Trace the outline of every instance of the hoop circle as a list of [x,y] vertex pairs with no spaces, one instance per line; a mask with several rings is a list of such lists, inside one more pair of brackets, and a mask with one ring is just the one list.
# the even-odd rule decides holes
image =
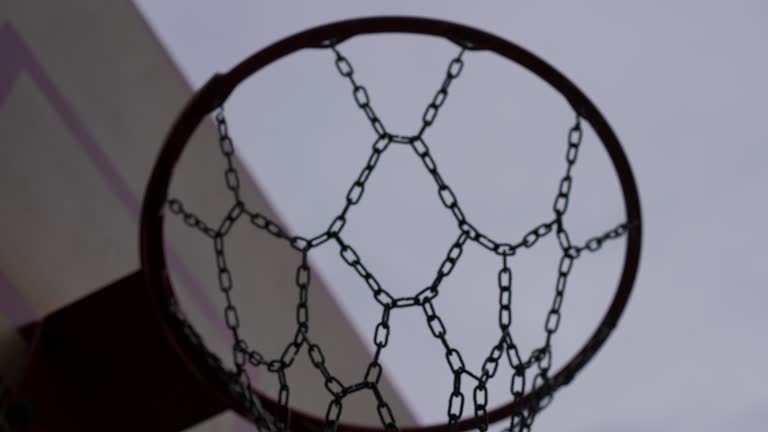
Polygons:
[[[589,123],[603,144],[612,162],[621,185],[627,218],[632,224],[627,233],[627,244],[622,273],[611,303],[596,329],[582,347],[550,380],[550,384],[533,390],[517,401],[505,404],[488,412],[488,423],[493,423],[518,413],[569,383],[600,349],[617,324],[630,297],[640,260],[642,223],[639,198],[632,171],[619,141],[606,120],[591,101],[568,78],[527,50],[487,32],[451,22],[415,17],[372,17],[341,21],[316,27],[283,39],[254,54],[226,73],[214,75],[192,98],[176,120],[166,139],[155,164],[144,196],[140,227],[140,247],[142,271],[153,302],[156,306],[170,344],[175,347],[181,358],[196,376],[208,383],[229,407],[241,413],[248,412],[240,399],[235,398],[227,388],[228,381],[205,360],[205,355],[179,324],[165,318],[175,296],[171,285],[164,253],[163,216],[172,173],[190,137],[201,122],[224,101],[241,82],[271,63],[289,54],[308,48],[326,47],[357,35],[383,33],[408,33],[446,38],[468,49],[491,51],[523,67],[546,82],[563,95],[578,115]],[[321,431],[324,420],[291,408],[292,425],[299,430]],[[448,431],[448,425],[433,425],[424,427],[401,428],[400,431],[419,432]],[[380,428],[340,423],[338,431],[373,432]],[[473,417],[459,421],[456,430],[467,430],[478,426],[482,420]],[[266,409],[273,410],[277,404],[254,388]]]

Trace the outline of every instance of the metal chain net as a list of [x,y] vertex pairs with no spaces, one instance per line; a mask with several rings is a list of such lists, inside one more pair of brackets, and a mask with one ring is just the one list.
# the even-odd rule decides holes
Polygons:
[[[450,87],[463,71],[466,48],[462,48],[449,63],[442,83],[423,113],[421,127],[416,135],[406,136],[390,134],[374,110],[367,89],[356,80],[353,66],[334,43],[329,48],[335,56],[335,65],[338,73],[351,84],[354,101],[367,118],[376,136],[367,162],[347,192],[344,206],[325,231],[313,237],[292,236],[276,222],[251,209],[241,200],[239,175],[234,162],[234,143],[229,133],[223,107],[215,114],[220,150],[226,163],[224,180],[235,202],[217,228],[205,223],[176,199],[169,199],[169,211],[211,239],[215,253],[219,288],[226,301],[224,312],[226,325],[233,337],[232,355],[235,369],[228,372],[219,358],[205,349],[207,361],[231,384],[230,389],[236,397],[244,402],[258,430],[283,431],[290,429],[288,370],[302,351],[306,352],[312,364],[323,377],[329,400],[325,415],[325,430],[334,431],[338,426],[345,398],[355,392],[370,391],[376,399],[378,417],[385,431],[395,431],[399,429],[392,411],[379,388],[382,370],[381,359],[390,337],[390,321],[393,310],[403,308],[422,308],[430,332],[444,348],[445,359],[453,377],[452,391],[447,398],[447,421],[454,426],[466,413],[480,419],[479,431],[488,429],[488,384],[495,375],[503,356],[513,371],[509,385],[511,399],[517,401],[532,389],[548,386],[552,359],[552,340],[560,325],[562,305],[568,278],[575,261],[583,252],[597,252],[606,241],[622,237],[631,225],[624,222],[580,245],[573,244],[563,222],[569,203],[573,174],[583,136],[579,115],[567,132],[566,165],[552,208],[553,218],[534,227],[515,242],[500,242],[480,232],[465,216],[454,193],[439,172],[424,137],[448,97]],[[411,297],[394,298],[367,268],[353,246],[343,239],[342,233],[350,210],[361,201],[368,180],[382,155],[391,144],[410,146],[436,183],[439,199],[456,220],[459,230],[458,236],[447,252],[430,285]],[[282,240],[301,253],[301,262],[296,271],[295,281],[299,292],[296,313],[297,330],[279,357],[268,359],[247,344],[239,331],[240,322],[237,308],[230,297],[235,284],[225,256],[225,238],[234,224],[242,220]],[[375,351],[359,382],[345,384],[335,377],[324,356],[321,346],[312,340],[310,333],[308,298],[311,275],[308,252],[325,244],[335,244],[343,261],[358,273],[381,308],[381,316],[373,335]],[[462,355],[450,342],[447,329],[433,302],[438,295],[441,283],[451,273],[469,240],[476,243],[499,258],[498,287],[498,340],[491,348],[480,369],[475,372],[466,367]],[[544,323],[545,337],[542,344],[527,355],[521,354],[510,330],[513,274],[508,261],[519,251],[533,247],[541,238],[555,233],[561,252],[553,299]],[[248,367],[262,368],[276,376],[279,382],[278,411],[270,413],[263,408],[258,397],[252,393]],[[529,431],[537,413],[551,402],[552,394],[535,401],[529,408],[512,416],[505,431],[516,432]],[[170,317],[182,326],[193,343],[204,348],[201,338],[184,317],[175,300],[171,299]],[[473,388],[472,395],[465,395],[461,385],[468,381]],[[532,382],[525,377],[531,372]]]

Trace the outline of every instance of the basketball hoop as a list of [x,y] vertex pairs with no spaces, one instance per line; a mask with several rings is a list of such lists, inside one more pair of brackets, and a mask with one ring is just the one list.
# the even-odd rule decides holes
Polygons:
[[[356,391],[371,391],[377,399],[378,415],[384,429],[416,432],[485,429],[490,424],[509,418],[511,430],[528,430],[535,414],[549,403],[553,394],[575,377],[600,349],[617,324],[629,299],[638,267],[641,244],[641,219],[639,199],[629,163],[615,134],[592,102],[566,77],[528,51],[489,33],[457,24],[421,18],[385,17],[344,21],[316,27],[284,39],[254,54],[226,73],[215,75],[197,92],[175,122],[158,157],[145,193],[141,221],[141,253],[142,271],[164,324],[168,339],[191,369],[235,410],[266,430],[290,430],[311,431],[330,430],[369,432],[381,429],[339,422],[343,398]],[[374,359],[360,383],[344,386],[322,368],[322,350],[310,340],[305,301],[297,306],[297,331],[280,358],[271,360],[260,359],[237,334],[237,309],[228,301],[224,319],[236,337],[233,349],[235,371],[227,370],[184,317],[173,290],[164,253],[164,216],[167,211],[183,217],[187,224],[202,231],[213,240],[219,267],[220,287],[225,294],[232,288],[221,244],[230,227],[240,218],[249,218],[254,225],[288,241],[306,257],[306,252],[327,242],[337,242],[341,248],[341,258],[364,278],[384,312],[374,337],[378,352],[387,344],[389,311],[401,307],[423,308],[429,329],[446,347],[446,359],[454,375],[454,390],[449,399],[448,424],[399,429],[377,387],[382,366]],[[275,223],[247,209],[236,192],[239,185],[232,163],[233,148],[221,106],[240,83],[276,60],[305,48],[328,49],[334,52],[338,72],[352,84],[355,102],[365,114],[377,137],[371,158],[347,194],[347,206],[324,233],[312,238],[286,237]],[[553,208],[554,218],[535,227],[518,243],[500,243],[479,232],[464,216],[454,194],[441,177],[421,135],[434,122],[452,81],[460,75],[465,53],[479,50],[490,51],[523,67],[559,91],[574,111],[576,119],[567,132],[566,174],[562,177]],[[380,286],[341,237],[347,209],[358,203],[367,179],[380,156],[392,142],[411,146],[437,184],[440,201],[456,219],[461,232],[432,286],[412,297],[394,298]],[[354,69],[338,48],[343,41],[361,34],[404,33],[427,35],[450,40],[460,48],[459,55],[450,61],[442,87],[424,112],[421,131],[413,136],[395,135],[386,130],[369,104],[367,91],[354,80]],[[466,370],[460,352],[447,344],[441,321],[431,304],[441,279],[447,276],[466,242],[475,242],[505,260],[499,274],[501,334],[497,345],[492,346],[481,373]],[[558,370],[551,374],[550,340],[560,323],[559,309],[569,269],[582,252],[596,252],[606,241],[626,235],[627,245],[622,274],[609,307],[587,342]],[[599,138],[609,156],[621,185],[627,221],[579,246],[571,243],[561,217],[567,210],[571,181],[570,168],[575,164],[582,135],[582,122],[587,122]],[[519,249],[530,247],[545,235],[556,235],[562,251],[555,300],[546,320],[547,342],[526,358],[518,352],[509,329],[510,273],[505,261]],[[180,201],[169,200],[168,191],[173,171],[194,130],[210,114],[219,110],[216,117],[222,153],[228,162],[226,178],[228,188],[234,192],[235,202],[218,228],[212,228],[184,209]],[[291,408],[288,403],[288,389],[283,373],[302,350],[306,351],[316,368],[323,371],[331,400],[324,420]],[[487,409],[486,383],[496,375],[496,365],[505,354],[513,368],[511,402],[494,409]],[[252,388],[246,370],[247,364],[262,366],[279,376],[282,387],[277,401]],[[475,390],[470,396],[471,416],[464,416],[465,395],[458,388],[462,379],[474,380]],[[297,270],[297,285],[308,284],[306,262]],[[525,384],[525,370],[535,367],[538,371],[532,386]]]

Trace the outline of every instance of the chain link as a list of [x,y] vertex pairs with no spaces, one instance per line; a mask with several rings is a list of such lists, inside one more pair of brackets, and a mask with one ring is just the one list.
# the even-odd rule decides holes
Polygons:
[[428,127],[430,127],[434,122],[440,109],[443,105],[448,95],[448,91],[452,82],[459,77],[464,67],[463,56],[466,49],[462,48],[457,56],[449,62],[446,72],[445,77],[440,87],[433,97],[432,101],[427,106],[422,116],[422,125],[416,137],[421,138]]
[[578,248],[579,252],[586,250],[590,252],[596,252],[601,249],[604,243],[609,240],[617,239],[625,235],[630,228],[630,224],[622,223],[600,235],[592,237],[583,245]]
[[[379,386],[382,374],[381,356],[390,342],[390,315],[395,309],[420,306],[431,334],[443,346],[446,362],[453,378],[452,390],[448,397],[447,416],[449,424],[455,426],[464,415],[465,395],[462,391],[462,380],[474,380],[471,397],[471,414],[480,420],[478,427],[482,432],[488,429],[488,384],[497,374],[499,361],[505,355],[511,367],[510,395],[514,401],[519,401],[529,392],[528,381],[532,381],[532,389],[550,386],[549,375],[552,364],[552,340],[561,323],[561,309],[568,277],[576,260],[583,251],[597,252],[606,241],[622,237],[632,228],[634,222],[623,223],[599,235],[589,238],[583,245],[573,246],[562,219],[567,210],[573,181],[572,174],[582,140],[581,121],[579,115],[567,133],[566,170],[560,181],[553,207],[555,218],[532,228],[516,242],[500,242],[480,232],[466,217],[455,194],[442,177],[423,135],[434,123],[447,98],[450,85],[463,71],[465,47],[449,63],[442,83],[423,113],[421,129],[414,137],[389,134],[372,107],[368,90],[356,81],[352,64],[339,50],[335,41],[326,45],[335,54],[335,66],[340,75],[351,83],[354,101],[367,117],[376,134],[370,156],[346,193],[343,209],[331,222],[325,231],[312,237],[292,236],[280,225],[263,214],[249,210],[240,198],[240,182],[234,159],[235,149],[222,107],[217,112],[215,118],[219,141],[219,149],[226,162],[225,185],[234,197],[234,202],[216,230],[185,209],[179,199],[168,200],[169,211],[182,219],[185,224],[203,233],[213,241],[219,289],[225,300],[224,317],[226,326],[233,338],[232,355],[235,370],[226,370],[220,359],[206,349],[201,338],[181,312],[174,298],[168,294],[167,301],[170,320],[180,326],[191,343],[205,353],[206,362],[226,381],[231,392],[247,409],[246,415],[257,425],[257,430],[286,431],[290,429],[290,389],[287,372],[304,350],[314,368],[321,374],[330,397],[325,415],[325,430],[335,431],[339,425],[345,397],[359,391],[369,391],[375,396],[378,418],[386,431],[397,431],[398,427],[390,406],[382,396]],[[435,182],[440,203],[455,217],[460,234],[450,247],[431,284],[411,297],[394,298],[364,264],[360,255],[342,236],[349,210],[360,203],[368,181],[380,159],[391,143],[410,145]],[[301,254],[301,261],[296,270],[295,283],[298,289],[298,301],[295,312],[296,332],[279,357],[268,359],[258,351],[250,348],[240,334],[240,318],[232,297],[235,284],[225,256],[225,238],[237,222],[244,217],[257,229],[285,242]],[[360,276],[383,311],[372,336],[374,354],[360,382],[345,386],[330,370],[320,345],[310,340],[309,288],[312,283],[308,252],[332,240],[338,245],[340,258]],[[467,241],[472,241],[501,258],[502,264],[498,274],[498,322],[500,337],[491,348],[478,374],[468,369],[460,352],[449,343],[445,323],[436,311],[433,301],[437,298],[442,281],[451,274],[462,254]],[[540,240],[554,232],[562,252],[553,300],[544,324],[545,341],[524,359],[512,337],[513,273],[508,260],[522,249],[530,249]],[[263,369],[277,376],[279,387],[276,413],[268,413],[251,389],[248,367]],[[546,396],[510,417],[508,431],[529,431],[537,413],[552,401],[548,390]]]
[[387,134],[386,129],[370,104],[370,100],[367,89],[362,85],[358,84],[354,76],[354,69],[348,59],[340,52],[336,45],[330,47],[336,56],[335,63],[337,69],[340,75],[348,80],[352,87],[353,97],[357,105],[363,112],[366,116],[378,137],[383,139]]
[[559,184],[558,193],[553,205],[553,209],[559,221],[567,210],[568,206],[572,183],[572,170],[576,162],[582,138],[581,119],[577,114],[575,123],[570,129],[567,136],[568,144],[566,155],[567,168],[565,174],[561,179]]
[[207,225],[194,214],[185,210],[181,202],[175,199],[171,199],[168,203],[169,210],[174,214],[180,216],[185,224],[190,227],[195,228],[199,230],[212,239],[216,234],[217,231]]
[[215,116],[219,138],[220,150],[226,162],[225,177],[225,182],[226,186],[234,196],[236,202],[240,202],[240,182],[238,172],[235,167],[234,160],[234,143],[229,134],[228,125],[224,113],[223,107],[220,107]]

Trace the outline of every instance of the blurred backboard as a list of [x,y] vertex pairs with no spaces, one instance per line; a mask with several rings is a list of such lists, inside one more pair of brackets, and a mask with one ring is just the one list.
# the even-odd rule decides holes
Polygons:
[[[14,330],[32,322],[103,287],[138,268],[138,219],[142,195],[155,156],[171,122],[193,92],[131,2],[108,4],[102,2],[76,1],[65,5],[39,2],[5,3],[0,7],[0,49],[3,59],[0,69],[0,162],[3,223],[0,232],[0,376],[12,383],[22,363],[24,344]],[[227,340],[221,329],[221,311],[212,298],[216,293],[205,289],[207,275],[197,272],[194,232],[181,233],[172,239],[175,272],[182,280],[181,296],[190,314],[199,317],[201,333],[226,346]],[[350,362],[363,362],[369,355],[319,280],[313,293],[321,315],[328,318],[323,327]],[[257,292],[263,304],[281,304],[280,285],[245,279],[242,284],[261,288]],[[234,419],[224,416],[195,430],[228,430]],[[187,162],[200,169],[220,162],[192,152]],[[252,201],[269,208],[258,188],[244,177]],[[195,139],[215,142],[213,124],[204,124]],[[313,397],[310,391],[293,396],[299,406],[312,405]],[[271,254],[270,266],[294,266],[281,254]],[[198,210],[206,212],[206,199],[216,194],[198,194]],[[271,316],[273,326],[293,317]],[[349,418],[363,422],[352,409]]]

